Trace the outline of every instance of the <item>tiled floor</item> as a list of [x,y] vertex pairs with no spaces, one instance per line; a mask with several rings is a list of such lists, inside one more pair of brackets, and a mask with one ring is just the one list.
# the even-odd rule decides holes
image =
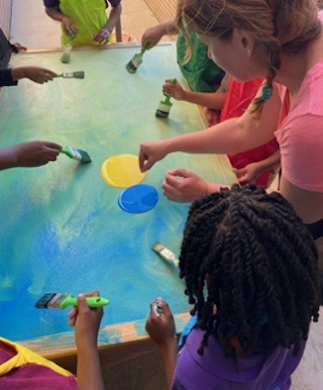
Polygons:
[[[60,47],[60,24],[50,19],[45,13],[43,4],[41,0],[13,0],[13,12],[11,36],[12,42],[18,42],[30,49],[56,47]],[[133,36],[139,41],[144,31],[149,27],[159,23],[155,16],[147,5],[144,0],[122,0],[123,7],[122,18],[122,22],[125,31]],[[164,39],[170,39],[168,36]]]

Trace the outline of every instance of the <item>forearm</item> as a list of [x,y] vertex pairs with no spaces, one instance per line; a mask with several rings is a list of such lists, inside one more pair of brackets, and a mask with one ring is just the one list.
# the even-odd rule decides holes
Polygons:
[[25,78],[26,78],[26,67],[18,67],[13,69],[12,69],[11,73],[13,80],[17,81],[18,80]]
[[161,358],[163,366],[166,379],[167,387],[169,390],[170,388],[173,380],[177,359],[177,339],[175,336],[174,339],[168,342],[167,344],[159,346],[159,351]]
[[15,150],[15,146],[13,146],[9,147],[0,149],[0,170],[8,169],[9,168],[16,167],[17,165],[17,160]]
[[159,28],[163,35],[176,35],[178,32],[178,28],[177,28],[174,20],[168,20],[158,25]]
[[104,28],[110,31],[110,33],[111,33],[113,29],[114,29],[118,22],[119,21],[122,10],[121,2],[120,4],[112,8],[111,13],[110,11],[109,19],[107,23]]
[[51,18],[56,21],[62,22],[63,20],[66,16],[56,9],[57,8],[51,7],[46,7],[46,14]]
[[226,154],[250,149],[248,140],[244,133],[244,129],[239,120],[239,118],[234,118],[223,122],[204,130],[191,133],[187,133],[164,141],[166,147],[167,153],[177,152],[179,151],[189,153],[213,153]]
[[83,347],[78,347],[77,364],[77,377],[79,390],[105,390],[104,384],[103,382],[99,356],[96,345],[91,346]]
[[225,100],[226,92],[205,93],[192,91],[183,91],[183,99],[181,100],[184,100],[188,102],[196,104],[212,109],[217,110],[221,110],[223,106]]

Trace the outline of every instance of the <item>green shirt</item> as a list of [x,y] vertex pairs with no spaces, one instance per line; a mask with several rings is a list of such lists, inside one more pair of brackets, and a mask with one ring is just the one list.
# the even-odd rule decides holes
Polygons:
[[193,50],[192,55],[188,63],[183,64],[185,56],[187,45],[183,32],[179,31],[177,41],[177,61],[183,75],[194,91],[199,92],[213,92],[212,84],[220,84],[221,79],[224,75],[224,73],[208,56],[208,47],[199,41],[194,31],[188,30]]

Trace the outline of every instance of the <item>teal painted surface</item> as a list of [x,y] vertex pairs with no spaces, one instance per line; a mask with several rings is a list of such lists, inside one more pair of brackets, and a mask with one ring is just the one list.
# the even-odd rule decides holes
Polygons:
[[150,301],[159,296],[168,301],[174,312],[184,312],[188,310],[183,284],[178,277],[150,248],[157,239],[178,254],[188,206],[168,201],[162,194],[161,186],[166,168],[182,167],[190,169],[211,180],[224,181],[223,172],[216,168],[213,156],[191,156],[178,153],[169,156],[150,171],[144,183],[154,185],[159,194],[159,202],[153,210],[147,213],[134,215],[123,212],[118,206],[117,199],[122,190],[108,186],[101,178],[100,167],[106,159],[118,153],[138,154],[140,142],[148,138],[156,139],[196,130],[202,126],[198,111],[190,104],[174,101],[169,120],[157,120],[154,115],[162,96],[161,87],[166,78],[176,78],[182,81],[171,45],[164,45],[146,53],[143,63],[135,75],[129,75],[124,66],[139,48],[73,51],[71,64],[60,64],[61,52],[26,54],[15,56],[15,66],[31,64],[47,67],[58,72],[85,70],[85,80],[72,80],[58,79],[45,85],[37,85],[27,80],[21,81],[18,86],[4,89],[0,102],[0,147],[28,140],[44,139],[86,150],[94,161],[85,167],[61,154],[56,163],[33,169],[10,169],[0,173],[0,260],[1,264],[0,283],[0,335],[15,340],[25,340],[68,331],[67,311],[35,310],[34,303],[44,294],[50,292],[66,292],[75,294],[99,288],[102,296],[111,300],[101,325],[108,325],[141,320],[147,317]]

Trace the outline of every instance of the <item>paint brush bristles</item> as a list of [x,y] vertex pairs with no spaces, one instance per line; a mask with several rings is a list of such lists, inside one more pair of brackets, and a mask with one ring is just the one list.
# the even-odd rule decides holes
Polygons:
[[[169,114],[172,104],[170,101],[170,97],[168,95],[164,100],[160,101],[159,105],[156,111],[155,116],[158,118],[167,118]],[[176,79],[172,79],[171,82],[171,84],[176,84],[177,80]]]
[[126,66],[127,71],[132,74],[136,72],[136,71],[139,67],[143,61],[142,56],[143,58],[143,55],[148,48],[150,44],[150,42],[147,42],[145,46],[141,50],[140,52],[135,54]]
[[71,54],[72,48],[71,43],[74,37],[74,35],[72,31],[71,31],[68,36],[66,45],[65,45],[63,49],[63,53],[61,57],[61,62],[64,63],[69,63],[71,59]]
[[73,72],[67,72],[59,74],[57,77],[67,78],[71,78],[84,79],[85,75],[85,72],[83,71],[77,71]]
[[91,161],[91,159],[88,153],[85,151],[78,149],[73,148],[69,146],[64,146],[60,151],[60,153],[62,153],[75,160],[79,161],[84,164],[92,162]]

